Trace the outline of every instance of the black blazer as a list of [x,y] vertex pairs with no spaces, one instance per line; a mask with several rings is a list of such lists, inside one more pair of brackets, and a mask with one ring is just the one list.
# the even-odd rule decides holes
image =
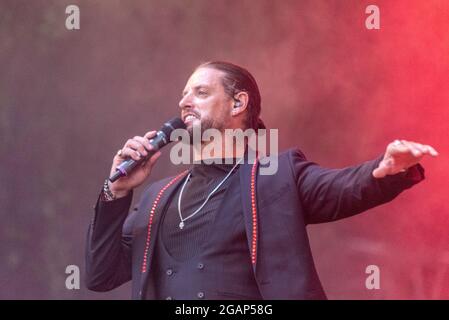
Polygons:
[[[219,210],[231,210],[236,205],[242,205],[249,249],[254,273],[261,294],[264,299],[326,299],[315,268],[306,231],[307,224],[333,221],[354,215],[391,200],[404,190],[424,179],[424,170],[419,164],[402,173],[376,180],[371,174],[383,157],[354,166],[338,169],[328,169],[306,160],[299,149],[290,149],[278,155],[278,169],[275,175],[260,175],[260,163],[245,163],[240,166],[239,172],[242,195],[238,198],[229,191]],[[162,209],[166,205],[171,194],[182,180],[186,172],[177,176],[164,179],[150,184],[143,193],[139,204],[128,214],[132,198],[132,193],[126,197],[110,202],[97,201],[94,217],[89,227],[86,248],[86,283],[88,288],[95,291],[108,291],[132,279],[132,297],[139,300],[145,297],[148,276]]]

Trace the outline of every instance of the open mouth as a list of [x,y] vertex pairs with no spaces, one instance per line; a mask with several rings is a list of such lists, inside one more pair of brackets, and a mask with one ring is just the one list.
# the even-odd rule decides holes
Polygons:
[[191,113],[187,114],[183,116],[183,120],[185,123],[190,122],[191,122],[196,119],[200,119],[194,114]]

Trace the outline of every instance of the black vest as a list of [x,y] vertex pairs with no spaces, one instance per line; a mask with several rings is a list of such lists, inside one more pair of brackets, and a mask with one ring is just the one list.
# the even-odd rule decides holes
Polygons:
[[239,178],[237,173],[231,179],[230,185],[225,194],[223,201],[231,201],[236,204],[231,206],[235,210],[228,212],[218,211],[208,233],[207,240],[202,244],[200,253],[192,258],[181,262],[174,259],[167,251],[162,240],[160,228],[158,234],[147,286],[147,293],[151,292],[156,299],[174,299],[181,300],[204,299],[212,300],[235,299],[262,299],[253,274],[242,211]]

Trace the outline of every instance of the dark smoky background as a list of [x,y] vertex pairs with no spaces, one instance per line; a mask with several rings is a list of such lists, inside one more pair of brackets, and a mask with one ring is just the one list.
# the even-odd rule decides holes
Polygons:
[[[178,101],[186,81],[197,64],[210,60],[226,60],[247,67],[257,79],[262,95],[262,116],[268,128],[279,129],[279,150],[298,146],[309,159],[327,167],[337,168],[359,163],[380,156],[389,142],[399,138],[431,144],[440,151],[440,158],[423,160],[427,179],[392,202],[355,217],[329,224],[309,226],[310,239],[318,271],[329,299],[449,299],[448,207],[447,198],[448,101],[449,2],[441,0],[360,1],[188,0],[79,0],[0,0],[0,190],[1,212],[0,237],[0,299],[127,299],[131,296],[129,283],[108,293],[92,293],[83,286],[85,237],[94,205],[115,153],[128,138],[159,128],[164,121],[179,114]],[[176,173],[181,169],[171,164],[166,149],[148,183]],[[65,286],[67,265],[78,265],[81,270],[81,290],[68,290]],[[371,4],[380,7],[381,30],[365,29],[366,7]],[[72,3],[80,7],[80,30],[67,31],[65,8]],[[367,265],[378,265],[381,276],[381,290],[366,290]]]

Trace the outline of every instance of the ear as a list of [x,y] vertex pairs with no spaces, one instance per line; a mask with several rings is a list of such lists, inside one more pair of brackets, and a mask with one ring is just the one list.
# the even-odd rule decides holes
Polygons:
[[236,116],[242,113],[246,110],[248,104],[249,98],[249,96],[247,92],[241,91],[234,95],[234,102],[233,107],[231,112],[232,116]]

